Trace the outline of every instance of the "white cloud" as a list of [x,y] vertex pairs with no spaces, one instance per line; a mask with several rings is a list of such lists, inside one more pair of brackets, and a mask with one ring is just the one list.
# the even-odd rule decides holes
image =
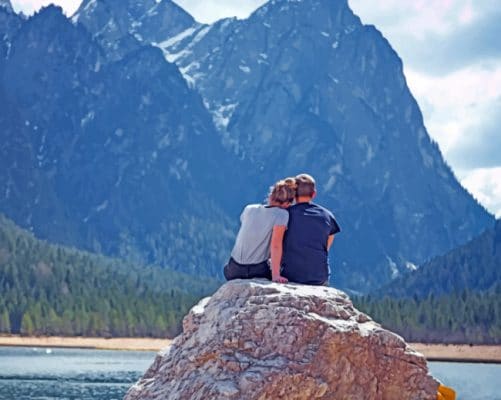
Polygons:
[[30,15],[39,10],[42,6],[46,6],[50,4],[55,4],[61,6],[65,12],[66,15],[72,15],[76,10],[80,4],[81,4],[82,0],[11,0],[12,5],[15,11],[18,12],[22,11],[24,14]]
[[[411,91],[421,106],[426,126],[431,136],[439,143],[440,147],[446,158],[450,150],[467,137],[473,127],[482,126],[498,106],[501,95],[501,60],[498,62],[478,63],[442,77],[431,76],[415,71],[410,67],[404,69]],[[461,165],[451,165],[456,168],[461,168]]]
[[461,181],[464,187],[468,189],[480,203],[495,214],[497,218],[501,218],[501,167],[494,168],[487,168],[475,169],[467,172]]
[[266,0],[194,0],[175,0],[176,3],[185,9],[194,16],[197,21],[205,23],[211,23],[222,18],[235,16],[239,18],[246,18],[257,8],[268,1]]
[[[473,0],[416,0],[412,1],[390,0],[380,0],[376,2],[369,0],[349,0],[350,7],[362,18],[364,23],[374,24],[383,29],[383,33],[387,34],[390,38],[397,39],[399,35],[407,35],[423,40],[428,34],[443,35],[449,34],[460,26],[471,23],[481,15],[478,8],[473,6]],[[483,9],[491,9],[486,4]]]

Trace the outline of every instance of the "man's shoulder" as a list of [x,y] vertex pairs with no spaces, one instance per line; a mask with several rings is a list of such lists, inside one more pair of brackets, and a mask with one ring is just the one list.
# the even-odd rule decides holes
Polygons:
[[328,209],[325,207],[315,203],[312,203],[313,206],[327,214],[333,218],[334,218],[334,214]]
[[293,205],[288,208],[289,213],[291,214],[298,213],[307,212],[307,210],[314,211],[316,214],[321,213],[327,216],[327,217],[331,217],[334,218],[334,214],[328,209],[327,208],[316,203],[311,202],[309,203],[301,203]]
[[332,229],[331,234],[335,234],[340,232],[342,230],[341,229],[333,213],[328,209],[322,206],[318,205],[316,205],[321,212],[322,212],[326,219],[327,220],[329,220],[329,224],[331,225]]

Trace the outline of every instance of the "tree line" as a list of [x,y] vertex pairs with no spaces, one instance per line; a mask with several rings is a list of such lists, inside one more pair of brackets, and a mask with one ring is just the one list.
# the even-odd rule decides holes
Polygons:
[[501,344],[501,283],[498,283],[493,289],[487,292],[472,291],[465,289],[460,292],[436,296],[432,293],[423,299],[416,296],[409,298],[393,298],[389,297],[377,298],[369,296],[354,298],[354,303],[357,308],[369,315],[386,328],[402,336],[408,341],[413,342],[463,344]]
[[0,215],[0,334],[92,336],[136,336],[173,337],[180,331],[182,318],[198,299],[216,288],[220,282],[209,279],[201,281],[175,271],[152,266],[140,267],[121,261],[47,243],[18,228],[10,221]]

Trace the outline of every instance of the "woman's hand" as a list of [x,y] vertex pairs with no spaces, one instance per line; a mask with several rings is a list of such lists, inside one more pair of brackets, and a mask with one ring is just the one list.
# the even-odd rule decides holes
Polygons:
[[288,279],[280,275],[272,277],[272,281],[278,283],[288,283]]

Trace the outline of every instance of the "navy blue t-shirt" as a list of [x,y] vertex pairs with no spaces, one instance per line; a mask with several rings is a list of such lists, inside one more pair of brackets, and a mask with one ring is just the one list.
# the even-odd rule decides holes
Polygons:
[[313,203],[300,203],[289,207],[289,223],[284,239],[282,263],[282,275],[292,282],[321,285],[329,279],[330,271],[328,260],[327,242],[329,236],[340,232],[340,228],[333,214],[323,207]]

